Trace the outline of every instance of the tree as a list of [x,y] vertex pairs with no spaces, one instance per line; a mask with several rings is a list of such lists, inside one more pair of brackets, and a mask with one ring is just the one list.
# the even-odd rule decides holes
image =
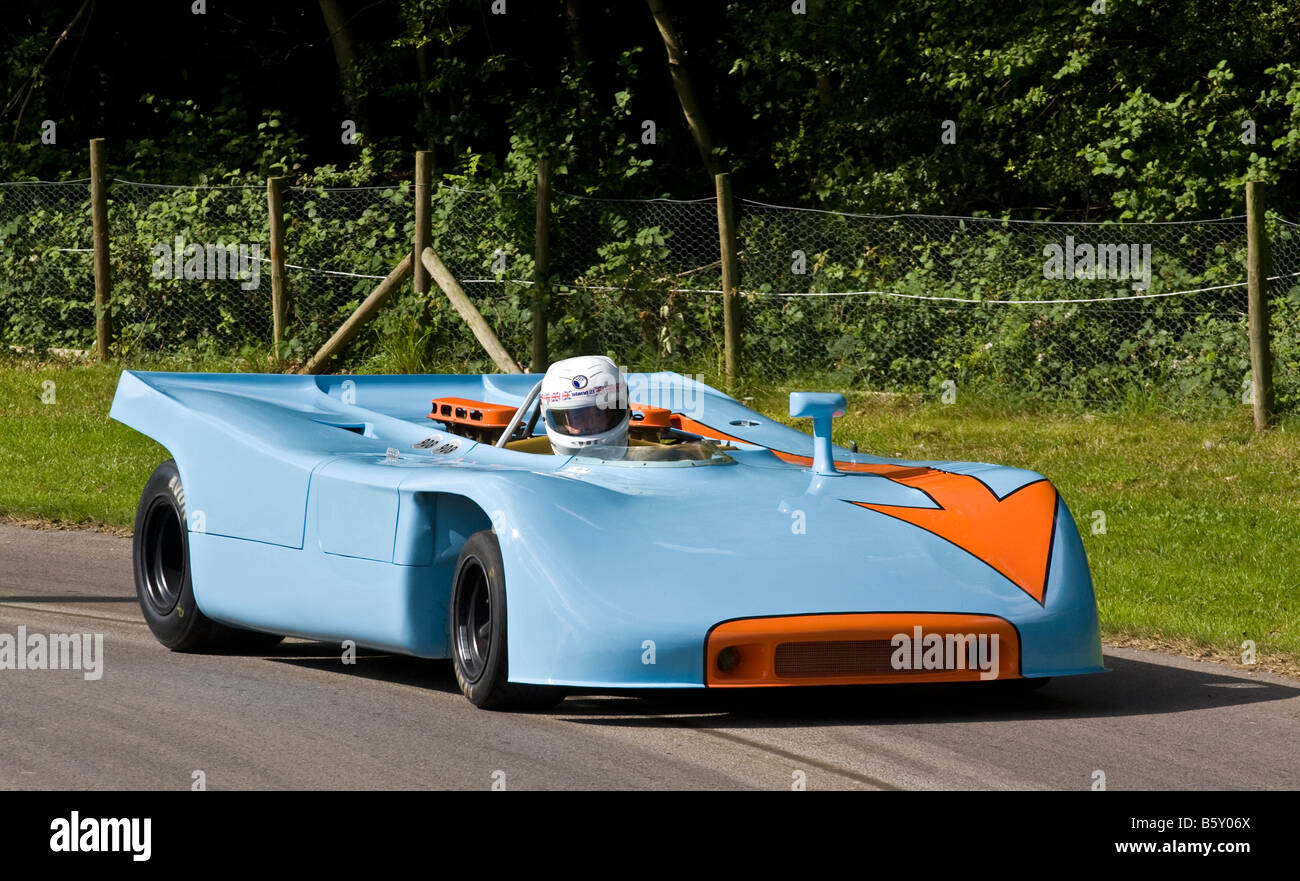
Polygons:
[[667,65],[687,126],[698,149],[711,186],[721,167],[715,155],[715,147],[703,110],[686,66],[686,61],[676,29],[661,0],[647,0],[650,11],[663,41],[667,56]]

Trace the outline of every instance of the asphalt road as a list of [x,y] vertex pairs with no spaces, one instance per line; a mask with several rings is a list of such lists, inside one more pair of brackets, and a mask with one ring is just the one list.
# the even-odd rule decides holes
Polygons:
[[1088,789],[1100,770],[1109,789],[1300,789],[1300,683],[1262,673],[1245,675],[1228,667],[1133,650],[1107,650],[1109,674],[1055,681],[1038,693],[1022,694],[976,686],[900,686],[769,693],[570,697],[552,713],[515,715],[478,711],[459,695],[448,663],[363,653],[346,666],[336,645],[294,640],[258,656],[195,656],[170,653],[155,642],[140,616],[132,587],[129,540],[95,533],[34,531],[0,526],[0,633],[102,633],[103,673],[97,681],[70,670],[0,670],[0,787],[30,789],[188,789],[200,770],[209,789],[490,788],[496,781],[511,789],[789,789],[801,777],[808,789]]

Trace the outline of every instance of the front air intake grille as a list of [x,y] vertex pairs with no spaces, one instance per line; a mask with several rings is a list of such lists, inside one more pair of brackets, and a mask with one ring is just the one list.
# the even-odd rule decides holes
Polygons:
[[778,644],[775,651],[774,668],[776,676],[784,678],[881,675],[908,672],[893,669],[890,659],[895,650],[890,640],[842,640],[840,641],[794,642]]

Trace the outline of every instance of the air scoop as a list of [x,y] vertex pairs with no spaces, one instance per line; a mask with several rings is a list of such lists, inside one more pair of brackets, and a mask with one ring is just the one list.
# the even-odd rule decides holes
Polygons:
[[789,410],[792,418],[809,418],[813,420],[814,450],[812,470],[816,476],[829,476],[842,474],[834,466],[831,441],[832,420],[845,414],[846,402],[843,394],[827,393],[793,392],[790,396]]

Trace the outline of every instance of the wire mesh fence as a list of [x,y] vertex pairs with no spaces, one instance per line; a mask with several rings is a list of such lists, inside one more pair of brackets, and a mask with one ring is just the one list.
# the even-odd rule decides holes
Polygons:
[[[1249,401],[1244,217],[1165,223],[1052,222],[910,215],[876,216],[791,208],[740,199],[736,211],[742,309],[740,368],[749,382],[917,393],[943,397],[983,385],[1007,394],[1104,406],[1140,393],[1197,406]],[[668,369],[719,376],[725,354],[716,201],[619,200],[556,192],[550,212],[549,345],[551,356],[604,352],[632,369]],[[269,351],[271,339],[268,220],[265,186],[179,187],[114,180],[108,191],[117,354]],[[410,184],[347,188],[289,187],[284,192],[288,355],[299,362],[314,352],[412,247],[415,193]],[[0,340],[11,346],[89,348],[95,340],[88,181],[0,184]],[[520,364],[529,362],[534,286],[535,193],[438,185],[431,194],[431,242]],[[494,367],[438,289],[419,297],[407,285],[351,345],[343,369],[489,371]],[[1273,269],[1272,329],[1279,404],[1293,407],[1300,393],[1300,225],[1269,216]]]
[[60,182],[34,182],[0,183],[0,341],[31,346],[83,349],[94,340],[94,303],[89,179]]
[[769,374],[830,375],[846,383],[893,391],[919,390],[941,395],[980,383],[1036,397],[1098,403],[1137,393],[1221,401],[1241,398],[1249,367],[1245,319],[1245,218],[1169,223],[1071,223],[926,216],[871,216],[795,210],[743,201],[740,212],[743,287],[754,293],[746,303],[746,342]]
[[285,283],[288,293],[288,320],[285,335],[293,353],[308,353],[321,345],[409,250],[413,227],[414,199],[410,183],[388,187],[330,188],[287,188],[283,195],[286,258]]
[[[457,278],[519,364],[528,364],[531,335],[531,287],[534,274],[533,248],[535,204],[534,193],[500,189],[475,190],[454,186],[437,186],[431,194],[431,243],[453,276]],[[396,322],[388,324],[397,354],[410,363],[446,364],[457,370],[493,372],[497,370],[447,300],[431,285],[432,297],[410,297],[392,313]]]
[[638,369],[717,373],[722,366],[723,336],[720,289],[721,282],[716,203],[714,199],[633,201],[583,197],[561,193],[553,200],[556,233],[551,269],[557,292],[555,312],[565,318],[557,341],[561,351],[599,351]]
[[234,351],[254,340],[270,340],[271,329],[270,285],[263,280],[263,260],[270,250],[264,186],[182,187],[114,180],[109,189],[109,246],[113,284],[112,311],[116,345],[120,354],[171,352],[187,348],[211,353]]

